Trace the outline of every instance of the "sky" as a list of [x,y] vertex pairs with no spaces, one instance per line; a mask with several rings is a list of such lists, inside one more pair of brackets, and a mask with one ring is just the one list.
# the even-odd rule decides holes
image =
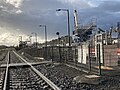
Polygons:
[[28,39],[28,35],[32,35],[32,42],[36,41],[35,40],[34,35],[30,33],[37,33],[38,38],[38,42],[41,43],[45,41],[44,36],[44,29],[43,27],[39,27],[40,24],[45,25],[47,26],[47,30],[48,40],[51,40],[57,38],[56,33],[56,32],[60,32],[60,36],[64,36],[67,35],[67,13],[62,11],[60,12],[56,12],[56,10],[60,8],[65,9],[69,9],[70,13],[70,31],[72,36],[72,32],[74,29],[74,24],[73,13],[75,9],[77,10],[78,14],[78,20],[80,24],[86,24],[90,23],[91,19],[95,17],[96,19],[97,17],[97,27],[99,27],[105,30],[107,30],[112,26],[116,26],[116,23],[120,21],[120,0],[0,0],[0,45],[18,45],[18,42],[19,36],[22,36],[24,41]]

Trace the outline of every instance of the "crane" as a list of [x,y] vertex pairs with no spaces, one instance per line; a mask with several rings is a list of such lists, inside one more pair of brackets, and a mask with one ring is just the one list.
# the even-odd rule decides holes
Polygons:
[[81,43],[79,42],[84,42],[90,39],[90,35],[92,35],[92,30],[96,28],[96,19],[95,18],[91,21],[93,22],[88,25],[80,25],[79,21],[78,23],[78,17],[77,12],[78,11],[74,10],[74,29],[73,34],[74,38],[74,42]]

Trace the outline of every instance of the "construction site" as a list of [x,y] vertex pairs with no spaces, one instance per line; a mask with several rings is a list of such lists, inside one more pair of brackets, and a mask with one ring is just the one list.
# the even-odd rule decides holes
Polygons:
[[[55,57],[55,58],[60,59],[63,61],[65,61],[65,58],[70,58],[69,56],[69,50],[71,50],[72,55],[70,55],[72,58],[67,60],[74,60],[80,63],[86,64],[90,62],[93,63],[95,64],[93,65],[98,65],[99,63],[99,62],[104,66],[117,66],[119,65],[119,61],[120,49],[119,50],[120,44],[120,39],[119,41],[120,35],[120,22],[118,22],[116,23],[116,27],[111,26],[109,30],[104,30],[100,28],[98,28],[96,22],[97,19],[96,18],[92,18],[91,23],[90,23],[87,25],[83,25],[79,24],[77,15],[77,11],[75,9],[74,14],[74,26],[73,35],[70,39],[71,46],[68,46],[68,36],[64,36],[60,37],[57,39],[52,40],[47,42],[47,47],[45,47],[45,43],[41,44],[40,44],[36,47],[39,47],[41,53],[40,54],[41,57],[45,57],[45,53],[47,53],[47,57],[48,59],[51,58],[51,59]],[[21,37],[20,36],[19,45],[21,47],[25,47],[29,45],[26,43],[31,41],[22,41]],[[113,32],[116,36],[117,34],[117,37],[113,35]],[[36,44],[32,45],[35,47]]]
[[[45,43],[39,44],[39,42],[37,46],[37,42],[31,45],[34,45],[32,47],[37,47],[37,50],[33,48],[26,48],[27,54],[28,52],[31,56],[32,53],[29,52],[35,52],[34,55],[39,55],[35,57],[40,57],[49,60],[61,62],[66,62],[70,61],[71,62],[83,64],[88,66],[89,68],[93,66],[97,67],[98,65],[99,69],[101,66],[108,66],[112,67],[115,66],[119,66],[120,62],[119,58],[120,52],[120,48],[119,50],[120,44],[120,22],[118,22],[116,23],[116,27],[111,26],[109,29],[110,30],[104,30],[98,27],[97,26],[97,20],[96,18],[92,18],[91,22],[89,24],[85,25],[80,24],[79,20],[78,22],[78,17],[77,12],[78,11],[74,10],[74,27],[73,34],[74,35],[70,36],[70,42],[71,46],[68,45],[69,41],[69,36],[59,36],[59,32],[55,33],[58,35],[58,39],[53,39],[55,40],[48,41]],[[31,47],[28,45],[27,42],[28,41],[22,41],[21,36],[19,42],[20,42],[19,46],[21,47]],[[32,42],[29,40],[28,42],[30,42]]]

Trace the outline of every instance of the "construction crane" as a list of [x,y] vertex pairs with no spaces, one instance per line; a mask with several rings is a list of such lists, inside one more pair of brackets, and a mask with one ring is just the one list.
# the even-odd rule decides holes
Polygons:
[[77,34],[78,32],[78,23],[79,25],[78,20],[77,11],[75,9],[74,12],[74,33]]
[[91,23],[88,25],[80,25],[80,23],[78,23],[78,17],[77,12],[78,11],[74,10],[74,28],[73,35],[75,44],[76,43],[84,42],[90,39],[90,35],[92,35],[93,28],[94,30],[96,27],[96,19],[94,18],[92,19],[92,23]]

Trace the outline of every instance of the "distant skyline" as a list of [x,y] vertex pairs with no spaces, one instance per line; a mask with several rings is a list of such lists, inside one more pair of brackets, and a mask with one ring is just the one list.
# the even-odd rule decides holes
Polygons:
[[[59,8],[63,8],[71,10],[70,11],[70,17],[71,35],[74,27],[73,15],[73,11],[76,9],[78,13],[78,17],[79,23],[86,23],[90,21],[93,17],[96,17],[98,26],[106,30],[112,26],[115,26],[117,22],[120,22],[120,0],[0,0],[0,45],[18,45],[18,38],[19,36],[23,36],[23,40],[24,40],[28,39],[28,35],[31,35],[32,32],[36,32],[38,35],[38,42],[44,42],[44,28],[40,28],[39,26],[40,24],[44,24],[47,26],[48,40],[50,40],[54,38],[57,38],[56,33],[56,32],[60,32],[60,36],[68,35],[67,34],[67,16],[66,12],[57,12],[55,11]],[[34,36],[32,39],[33,43],[34,41]]]

